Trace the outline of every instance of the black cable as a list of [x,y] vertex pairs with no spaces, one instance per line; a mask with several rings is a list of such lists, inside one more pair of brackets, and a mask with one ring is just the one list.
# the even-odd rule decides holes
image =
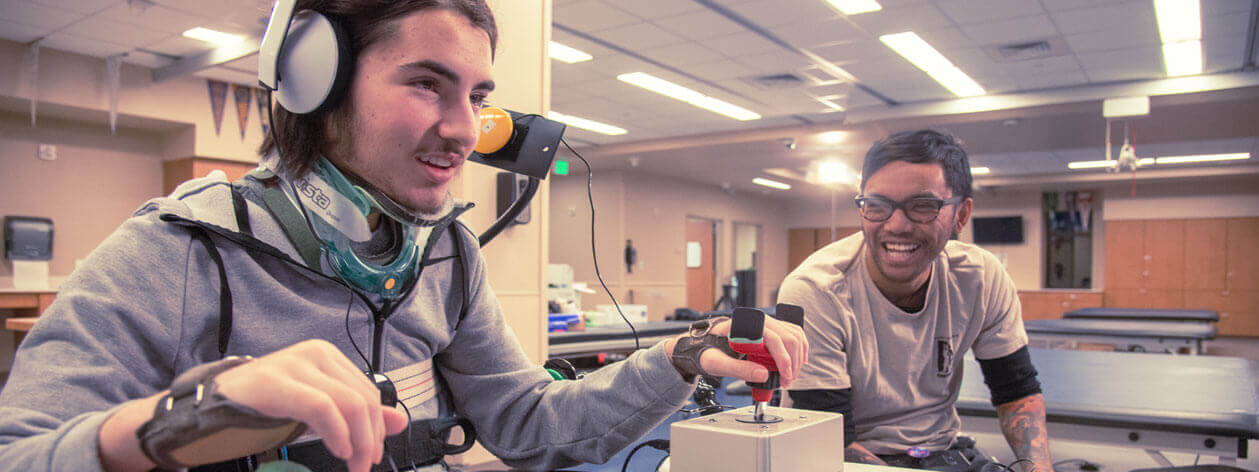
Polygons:
[[667,453],[669,452],[669,440],[661,439],[656,439],[652,440],[649,440],[639,444],[633,448],[627,456],[620,472],[626,472],[630,461],[635,453],[640,449],[644,447],[649,446]]
[[618,313],[629,326],[635,342],[635,350],[641,349],[640,341],[636,330],[633,325],[624,314],[614,296],[608,288],[600,273],[597,257],[595,237],[595,211],[592,192],[592,170],[588,161],[569,145],[566,141],[561,138],[561,143],[580,160],[581,160],[587,169],[587,191],[591,212],[591,243],[592,255],[596,275],[602,286],[612,301]]

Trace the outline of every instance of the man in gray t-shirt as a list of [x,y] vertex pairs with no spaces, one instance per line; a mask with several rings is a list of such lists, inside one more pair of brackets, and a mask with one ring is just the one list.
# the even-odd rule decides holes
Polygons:
[[972,208],[971,174],[966,153],[954,138],[928,129],[896,133],[875,144],[865,156],[861,192],[856,201],[864,221],[862,232],[829,245],[810,256],[784,280],[778,301],[802,306],[807,313],[805,330],[810,346],[809,361],[788,393],[793,407],[844,413],[846,460],[880,464],[886,459],[903,457],[911,447],[940,452],[957,446],[960,422],[953,405],[959,393],[964,353],[973,348],[997,407],[1001,428],[1024,471],[1052,472],[1045,422],[1045,405],[1027,347],[1015,286],[997,258],[977,246],[950,240],[968,221]]

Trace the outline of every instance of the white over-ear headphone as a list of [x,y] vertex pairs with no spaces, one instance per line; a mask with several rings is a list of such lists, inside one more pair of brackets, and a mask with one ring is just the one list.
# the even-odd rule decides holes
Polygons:
[[343,29],[336,22],[313,10],[294,11],[296,0],[278,0],[273,9],[259,52],[258,81],[263,88],[278,93],[277,101],[285,109],[296,114],[306,114],[324,111],[336,104],[345,93],[354,67],[353,53]]

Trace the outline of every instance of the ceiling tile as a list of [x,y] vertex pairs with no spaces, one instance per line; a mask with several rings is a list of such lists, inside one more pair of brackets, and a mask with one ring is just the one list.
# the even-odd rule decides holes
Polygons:
[[170,33],[106,19],[99,16],[92,16],[73,25],[70,29],[75,36],[106,41],[126,46],[130,49],[156,43],[173,35]]
[[1111,4],[1125,2],[1138,1],[1140,0],[1041,0],[1045,8],[1050,11],[1058,11],[1075,9],[1093,7],[1101,5]]
[[728,7],[733,11],[763,28],[772,28],[795,23],[813,23],[821,19],[840,17],[839,13],[822,0],[814,0],[791,2],[780,1],[754,1],[735,4]]
[[960,29],[952,27],[948,27],[926,31],[918,31],[917,34],[926,42],[939,51],[944,52],[954,49],[959,49],[972,48],[978,46],[976,43],[963,33]]
[[962,26],[962,31],[975,42],[981,46],[1047,38],[1059,35],[1057,31],[1047,15],[1036,15],[988,23]]
[[0,18],[13,22],[54,29],[60,29],[84,17],[83,13],[36,4],[23,0],[6,0],[0,2]]
[[909,31],[925,31],[955,25],[933,4],[922,4],[905,7],[886,7],[882,10],[848,17],[852,21],[876,37],[881,35]]
[[723,54],[693,42],[685,42],[641,51],[642,55],[656,61],[676,67],[689,69],[689,64],[711,61],[715,59],[724,58]]
[[719,52],[726,57],[737,57],[742,55],[755,54],[783,50],[780,46],[754,33],[748,32],[741,32],[700,41],[701,45]]
[[98,16],[107,19],[140,26],[170,33],[181,33],[196,26],[209,27],[206,18],[165,7],[157,5],[141,11],[130,8],[124,3],[116,5],[102,12]]
[[1057,12],[1051,14],[1052,18],[1062,33],[1067,35],[1112,29],[1127,31],[1131,34],[1158,34],[1152,1],[1144,1],[1105,5],[1097,7]]
[[1079,53],[1119,49],[1144,46],[1156,46],[1161,44],[1158,34],[1136,34],[1120,29],[1107,29],[1103,30],[1066,36],[1065,39],[1072,51]]
[[[109,7],[114,4],[125,3],[125,0],[34,0],[33,3],[86,14],[96,13]],[[9,2],[14,0],[5,0]]]
[[200,53],[211,50],[213,46],[201,41],[184,37],[180,35],[172,35],[157,42],[144,46],[142,49],[169,55],[182,57]]
[[1045,13],[1038,0],[939,0],[936,5],[955,22],[960,25],[983,23],[1000,20]]
[[632,0],[634,1],[617,2],[616,5],[621,9],[644,19],[654,19],[674,16],[703,9],[703,6],[693,2],[673,0]]
[[693,40],[703,40],[745,31],[743,27],[716,13],[707,10],[703,10],[667,18],[655,19],[653,23],[679,36]]
[[1203,39],[1202,44],[1204,56],[1204,72],[1208,73],[1239,70],[1244,64],[1244,54],[1245,35],[1234,35],[1232,36],[1212,36]]
[[0,38],[20,43],[27,43],[44,36],[53,30],[50,28],[36,26],[24,23],[16,23],[5,20],[0,20]]
[[752,69],[746,67],[731,59],[724,59],[716,61],[686,65],[685,69],[687,72],[709,80],[719,81],[728,79],[741,78],[753,75]]
[[1082,67],[1093,83],[1126,80],[1148,79],[1161,78],[1165,76],[1162,61],[1161,47],[1147,47],[1121,50],[1079,54],[1078,58]]
[[600,0],[585,0],[566,4],[561,8],[554,8],[553,15],[553,21],[566,27],[589,33],[602,30],[641,22],[640,18]]
[[876,60],[886,60],[899,57],[881,42],[876,40],[860,40],[851,42],[834,44],[814,49],[811,51],[825,59],[841,65],[856,62],[866,62]]
[[110,42],[74,36],[66,33],[55,33],[45,38],[41,44],[45,47],[90,56],[103,58],[128,51],[133,48],[127,46]]
[[683,42],[683,38],[678,37],[651,23],[637,23],[599,31],[592,35],[623,48],[638,51],[661,46]]
[[817,46],[839,42],[867,39],[868,35],[846,19],[830,17],[825,19],[802,20],[791,24],[771,28],[770,33],[782,40],[794,46],[802,48],[812,48]]

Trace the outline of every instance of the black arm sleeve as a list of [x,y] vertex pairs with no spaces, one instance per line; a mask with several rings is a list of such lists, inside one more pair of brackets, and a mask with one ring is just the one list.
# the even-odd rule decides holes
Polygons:
[[1024,398],[1042,392],[1037,376],[1037,372],[1032,364],[1027,346],[1024,346],[1007,356],[990,360],[978,360],[986,383],[990,391],[992,404],[995,406]]
[[839,413],[843,415],[844,429],[844,443],[846,447],[856,441],[855,424],[852,419],[851,389],[840,389],[836,390],[789,390],[793,408]]

